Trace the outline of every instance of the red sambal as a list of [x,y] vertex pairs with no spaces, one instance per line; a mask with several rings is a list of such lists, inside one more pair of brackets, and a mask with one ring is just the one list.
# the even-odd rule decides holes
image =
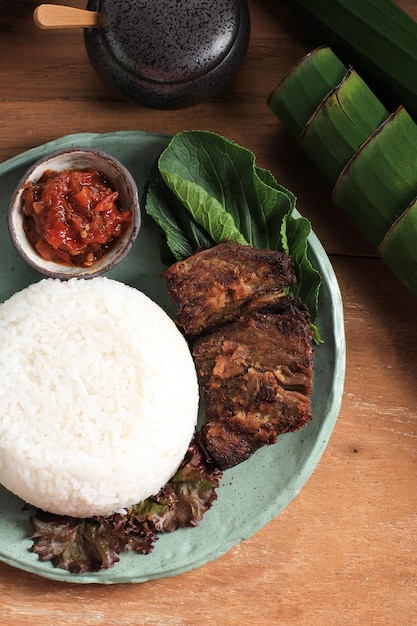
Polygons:
[[116,238],[121,235],[132,221],[131,211],[120,209],[117,202],[119,194],[111,188],[104,174],[92,169],[77,170],[72,168],[58,172],[50,170],[45,171],[37,183],[29,182],[22,193],[24,218],[23,225],[27,238],[43,258],[57,262],[82,267],[89,267],[107,252]]

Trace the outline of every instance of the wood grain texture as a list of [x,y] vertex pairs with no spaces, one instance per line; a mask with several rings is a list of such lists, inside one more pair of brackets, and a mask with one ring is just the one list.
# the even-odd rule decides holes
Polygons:
[[[245,61],[230,85],[209,102],[181,111],[155,111],[125,102],[103,85],[89,64],[80,30],[41,31],[33,25],[32,14],[36,3],[29,0],[0,1],[0,162],[30,148],[66,134],[134,129],[171,133],[193,128],[209,129],[223,134],[254,151],[260,166],[270,169],[279,181],[297,194],[299,210],[310,219],[335,268],[344,301],[347,347],[347,370],[342,410],[329,444],[317,468],[298,496],[274,521],[216,561],[175,578],[134,585],[100,586],[56,583],[0,564],[0,622],[1,626],[66,625],[119,626],[250,626],[313,626],[412,625],[417,623],[417,509],[416,505],[417,449],[417,398],[416,375],[417,345],[417,304],[358,233],[332,204],[328,185],[266,107],[266,97],[295,62],[318,43],[289,0],[249,0],[252,23],[251,41]],[[412,0],[397,2],[417,19],[417,6]],[[78,0],[70,4],[85,9],[85,4]],[[4,207],[8,199],[0,196]]]

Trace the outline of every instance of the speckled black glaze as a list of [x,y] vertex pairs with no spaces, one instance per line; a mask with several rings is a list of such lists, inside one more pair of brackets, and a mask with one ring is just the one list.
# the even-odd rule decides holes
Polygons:
[[87,9],[100,12],[100,29],[86,29],[84,33],[87,52],[93,66],[103,81],[113,87],[129,100],[139,102],[150,107],[164,109],[188,107],[209,98],[217,91],[226,85],[240,65],[248,47],[250,31],[250,19],[246,0],[88,0]]

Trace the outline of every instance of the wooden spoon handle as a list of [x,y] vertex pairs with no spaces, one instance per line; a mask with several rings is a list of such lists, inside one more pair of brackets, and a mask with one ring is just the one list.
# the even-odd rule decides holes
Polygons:
[[74,8],[73,7],[49,4],[42,4],[37,7],[34,12],[33,17],[35,23],[39,28],[44,29],[71,28],[98,28],[98,12]]

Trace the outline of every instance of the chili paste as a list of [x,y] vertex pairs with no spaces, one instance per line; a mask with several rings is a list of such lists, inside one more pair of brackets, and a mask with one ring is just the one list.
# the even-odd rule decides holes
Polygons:
[[64,264],[82,267],[89,267],[109,250],[115,239],[121,235],[132,221],[132,216],[130,210],[122,210],[118,205],[118,192],[112,189],[104,174],[91,168],[81,170],[66,169],[59,172],[51,170],[45,171],[38,182],[29,182],[22,193],[24,218],[23,225],[27,238],[43,258]]

